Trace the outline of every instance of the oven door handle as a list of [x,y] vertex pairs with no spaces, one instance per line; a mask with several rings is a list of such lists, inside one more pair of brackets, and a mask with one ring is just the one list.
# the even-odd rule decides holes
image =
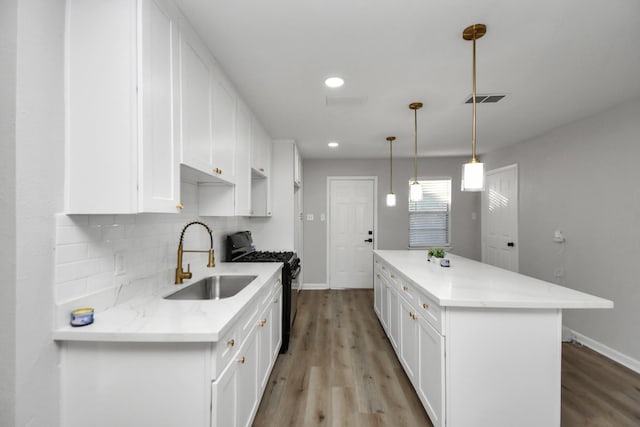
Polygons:
[[296,269],[291,273],[291,279],[294,280],[297,278],[301,270],[301,266],[299,264]]

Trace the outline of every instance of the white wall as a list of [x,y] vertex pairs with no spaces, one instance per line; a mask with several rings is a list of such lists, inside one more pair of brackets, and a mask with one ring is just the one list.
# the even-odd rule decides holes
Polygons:
[[57,349],[51,339],[53,255],[52,251],[54,219],[53,215],[61,206],[62,170],[64,125],[63,114],[63,52],[64,2],[60,0],[20,0],[18,4],[17,29],[16,108],[16,177],[15,181],[16,237],[15,323],[16,329],[15,354],[15,426],[28,426],[55,425],[58,417],[58,392]]
[[[326,182],[328,176],[378,176],[378,211],[377,249],[408,249],[408,184],[413,175],[413,159],[394,159],[394,177],[393,188],[398,204],[394,207],[386,207],[386,195],[389,190],[389,159],[349,160],[327,160],[305,159],[303,172],[304,194],[304,214],[314,213],[315,221],[304,221],[304,255],[303,264],[305,284],[326,284],[326,222],[319,221],[320,213],[327,213],[327,195]],[[451,237],[453,252],[459,255],[474,259],[480,259],[480,226],[479,193],[464,193],[460,191],[460,180],[461,166],[468,158],[440,158],[418,159],[418,177],[452,177]],[[472,212],[477,212],[477,220],[472,220]]]
[[16,153],[15,119],[16,115],[16,73],[17,1],[8,0],[0,2],[0,77],[0,148],[0,243],[0,305],[0,426],[13,426],[15,417],[15,369],[16,365],[15,350],[16,337],[15,333],[16,323],[15,312],[16,290],[15,282],[16,276],[16,211],[15,207]]
[[[514,163],[519,165],[519,229],[520,269],[521,273],[613,300],[616,307],[612,310],[568,310],[564,312],[564,322],[569,328],[640,361],[640,341],[637,330],[640,320],[640,262],[640,194],[638,177],[640,153],[640,99],[636,99],[605,112],[546,133],[534,139],[482,156],[489,170]],[[552,242],[554,229],[561,229],[566,238],[565,246]],[[553,276],[556,268],[564,268],[565,276],[559,280]]]

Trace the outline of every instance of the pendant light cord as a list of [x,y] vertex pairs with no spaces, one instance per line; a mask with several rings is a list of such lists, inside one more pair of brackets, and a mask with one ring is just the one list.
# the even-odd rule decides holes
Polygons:
[[417,183],[417,109],[414,109],[414,184]]
[[390,194],[392,194],[393,193],[392,188],[392,140],[389,141],[390,155]]
[[472,157],[471,162],[473,163],[477,162],[476,155],[476,34],[473,37],[473,70],[472,74],[473,78],[472,93]]

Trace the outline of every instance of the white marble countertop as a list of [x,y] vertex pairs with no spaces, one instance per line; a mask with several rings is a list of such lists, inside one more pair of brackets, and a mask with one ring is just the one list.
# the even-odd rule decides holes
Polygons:
[[[80,327],[66,326],[53,331],[53,340],[62,341],[163,342],[216,342],[242,311],[246,307],[253,301],[260,291],[275,275],[280,276],[281,263],[218,263],[214,269],[198,268],[193,271],[193,278],[180,285],[169,283],[163,284],[151,295],[136,297],[126,302],[95,313],[95,320],[93,324]],[[255,280],[233,297],[217,300],[167,300],[163,297],[192,284],[205,277],[219,274],[258,275]]]
[[515,308],[545,309],[550,308],[566,309],[576,308],[613,308],[613,302],[605,299],[479,262],[451,254],[445,255],[450,261],[451,267],[442,267],[437,263],[427,261],[426,250],[375,250],[375,254],[399,271],[404,278],[418,285],[441,306],[458,307]]

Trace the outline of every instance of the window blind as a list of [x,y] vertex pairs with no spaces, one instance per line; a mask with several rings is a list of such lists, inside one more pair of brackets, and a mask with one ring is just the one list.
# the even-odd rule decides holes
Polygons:
[[451,181],[450,177],[447,179],[434,179],[418,180],[421,186],[423,197],[422,201],[409,201],[409,247],[413,248],[436,247],[450,246],[449,238],[450,234]]

